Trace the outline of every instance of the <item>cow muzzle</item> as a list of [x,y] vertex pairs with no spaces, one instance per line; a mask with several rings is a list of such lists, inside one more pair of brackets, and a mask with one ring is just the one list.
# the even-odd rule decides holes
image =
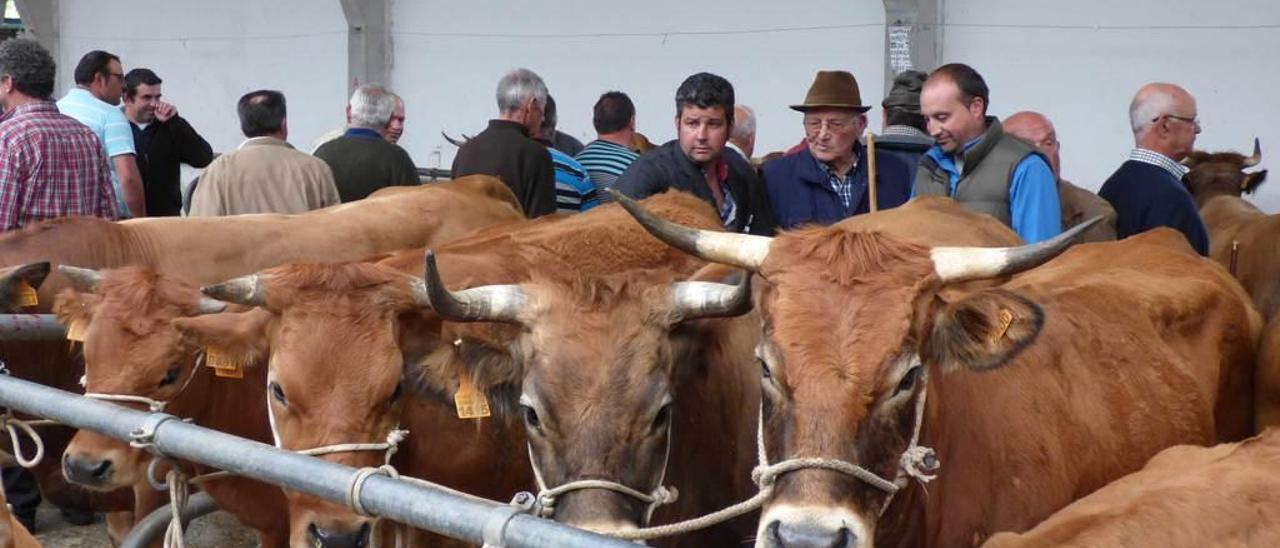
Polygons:
[[867,520],[846,508],[805,505],[801,506],[783,504],[766,510],[762,517],[756,543],[756,548],[862,548],[871,546],[871,527]]
[[765,546],[781,548],[852,548],[857,546],[858,537],[847,527],[828,529],[807,524],[783,523],[779,521],[774,521],[767,525],[765,530],[767,537],[765,541]]
[[109,486],[116,470],[114,463],[111,459],[101,459],[86,455],[73,455],[69,453],[63,453],[62,471],[66,479],[74,483],[93,488],[101,488]]
[[315,521],[307,525],[307,539],[310,545],[316,548],[365,548],[370,546],[372,527],[370,521],[344,526],[333,526],[327,527],[319,525]]

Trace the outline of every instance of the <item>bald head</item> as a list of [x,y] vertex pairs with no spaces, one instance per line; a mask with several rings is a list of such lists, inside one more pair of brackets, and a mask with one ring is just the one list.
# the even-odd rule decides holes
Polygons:
[[1046,156],[1056,177],[1060,177],[1060,145],[1056,135],[1056,131],[1051,121],[1042,114],[1032,111],[1021,111],[1010,116],[1003,121],[1002,125],[1005,132],[1029,142],[1040,152]]
[[1167,83],[1150,83],[1140,88],[1131,102],[1129,110],[1131,126],[1137,146],[1161,153],[1175,160],[1179,160],[1189,154],[1194,144],[1195,137],[1200,131],[1196,101],[1191,94],[1179,86]]

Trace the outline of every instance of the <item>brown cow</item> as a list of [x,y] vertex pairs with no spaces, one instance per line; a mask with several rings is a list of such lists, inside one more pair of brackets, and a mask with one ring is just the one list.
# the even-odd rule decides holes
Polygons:
[[[668,484],[680,493],[675,503],[658,509],[655,522],[664,523],[701,516],[747,498],[755,491],[749,479],[754,460],[755,414],[759,405],[759,377],[750,366],[760,319],[754,315],[724,320],[695,321],[701,318],[740,315],[751,307],[748,278],[738,287],[700,281],[675,282],[683,277],[673,270],[631,272],[589,278],[544,262],[533,280],[519,285],[484,286],[456,292],[445,290],[430,258],[426,285],[434,310],[447,320],[505,322],[524,328],[505,347],[474,350],[460,367],[428,381],[440,386],[463,374],[483,386],[508,385],[514,387],[500,407],[521,412],[538,487],[564,493],[548,501],[547,515],[566,523],[607,533],[647,525]],[[680,546],[734,546],[750,535],[751,522],[747,519],[677,538]],[[642,495],[630,494],[580,480],[605,481]],[[718,278],[725,268],[716,266],[696,278]]]
[[[751,269],[763,280],[756,300],[764,319],[764,338],[758,350],[765,382],[761,430],[765,461],[761,482],[772,490],[761,517],[757,546],[867,546],[871,544],[949,546],[976,544],[997,531],[1028,529],[1068,503],[1137,468],[1158,451],[1171,445],[1241,438],[1250,426],[1249,376],[1260,322],[1242,290],[1223,270],[1200,259],[1176,233],[1164,228],[1118,242],[1080,245],[1055,260],[990,289],[948,292],[957,281],[1000,278],[1040,264],[1062,251],[1084,224],[1045,243],[1011,248],[940,246],[969,238],[969,245],[994,243],[956,221],[972,214],[916,200],[904,207],[826,227],[789,232],[773,238],[693,231],[651,216],[624,198],[618,198],[661,239],[704,258]],[[938,474],[926,492],[909,480],[926,481]],[[949,225],[948,233],[932,237],[935,225]]]
[[1031,530],[1021,534],[1003,533],[993,536],[984,548],[1061,547],[1108,547],[1151,546],[1196,548],[1206,546],[1280,546],[1280,473],[1280,430],[1270,428],[1261,435],[1238,443],[1223,444],[1212,447],[1178,446],[1161,451],[1140,471],[1121,478],[1061,510]]
[[[389,196],[378,196],[299,215],[251,215],[217,218],[149,218],[116,223],[85,217],[57,219],[0,235],[0,266],[42,260],[94,268],[144,265],[189,282],[210,283],[284,262],[306,260],[336,261],[353,260],[426,243],[448,241],[482,227],[523,217],[509,190],[496,178],[477,176],[419,187]],[[16,376],[67,390],[77,390],[83,368],[64,342],[1,342],[0,351]],[[49,458],[35,470],[47,498],[62,506],[80,506],[76,493],[65,488],[57,461]],[[40,290],[38,312],[48,312],[57,292],[68,285],[64,277],[55,273]],[[61,454],[73,431],[53,426],[42,430],[49,454]],[[97,509],[131,510],[128,497],[117,497],[97,503]],[[118,517],[111,521],[113,538],[120,539],[127,527]]]
[[12,514],[7,503],[7,500],[2,489],[0,489],[0,548],[40,548],[40,544],[34,537]]
[[[146,409],[151,402],[163,403],[165,412],[223,432],[266,443],[271,441],[262,389],[267,379],[262,367],[218,376],[207,364],[204,349],[183,343],[171,320],[223,311],[228,305],[203,297],[194,286],[141,267],[102,270],[73,270],[63,265],[64,274],[71,271],[80,291],[68,288],[60,294],[54,307],[61,323],[82,334],[85,363],[84,389],[86,393],[134,399],[118,403]],[[76,483],[97,490],[132,488],[139,500],[159,497],[147,480],[148,467],[154,457],[148,452],[90,431],[79,431],[63,453],[63,474]],[[258,532],[262,548],[282,548],[288,545],[287,514],[283,493],[278,487],[231,475],[199,484],[221,507]],[[184,461],[181,466],[188,476],[211,472],[208,467]]]
[[[226,348],[268,364],[271,405],[280,446],[297,450],[342,443],[380,441],[396,424],[411,432],[394,456],[401,472],[490,498],[506,498],[532,484],[519,414],[501,410],[511,385],[478,386],[495,407],[492,420],[458,420],[452,397],[460,388],[456,374],[442,386],[421,381],[431,368],[455,368],[449,363],[482,346],[501,346],[515,336],[505,326],[471,333],[459,344],[443,336],[443,324],[428,308],[420,277],[423,249],[404,251],[376,265],[289,265],[205,289],[218,298],[262,307],[252,322],[227,320],[221,315],[176,320],[175,327],[205,344]],[[588,276],[630,269],[681,266],[690,273],[700,262],[651,239],[615,205],[568,217],[551,216],[488,229],[439,249],[449,262],[444,276],[459,283],[478,284],[529,280],[535,265],[546,264]],[[290,493],[292,541],[297,544],[351,545],[367,538],[372,522],[339,506]],[[703,228],[719,226],[714,212],[702,202],[684,193],[651,198],[650,205]],[[382,463],[382,452],[348,453],[323,457],[355,466],[375,466]],[[352,376],[352,363],[360,364],[358,376]]]

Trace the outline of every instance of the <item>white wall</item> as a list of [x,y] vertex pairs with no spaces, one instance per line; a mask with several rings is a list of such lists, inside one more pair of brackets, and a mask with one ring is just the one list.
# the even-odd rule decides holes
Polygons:
[[61,0],[59,14],[61,36],[58,69],[64,87],[74,86],[73,71],[82,54],[99,48],[120,56],[125,71],[138,67],[152,68],[164,81],[162,93],[219,152],[234,149],[243,139],[234,104],[245,92],[263,88],[277,89],[285,93],[289,112],[290,141],[303,150],[319,135],[343,124],[346,99],[346,24],[338,1],[289,0],[221,2],[189,0],[152,1],[138,0],[97,1]]
[[[594,137],[590,109],[600,94],[611,89],[625,91],[637,105],[637,128],[657,144],[674,138],[674,92],[682,80],[695,72],[709,70],[732,81],[739,102],[753,106],[759,119],[757,153],[790,147],[802,138],[800,115],[785,106],[801,102],[816,70],[847,69],[857,75],[865,100],[878,105],[883,90],[884,12],[881,0],[818,0],[801,10],[788,3],[757,1],[751,5],[663,0],[634,3],[567,0],[550,3],[517,3],[488,0],[464,2],[394,1],[392,19],[394,58],[391,85],[406,98],[408,120],[403,143],[419,165],[449,167],[455,150],[440,137],[441,128],[453,136],[478,133],[496,113],[495,84],[506,70],[523,65],[541,74],[557,102],[560,129],[586,142]],[[733,33],[728,32],[798,27],[810,29]],[[667,34],[713,30],[724,34]]]
[[[1144,82],[1165,81],[1181,84],[1196,97],[1203,128],[1196,148],[1248,152],[1254,136],[1261,138],[1265,167],[1280,158],[1280,103],[1274,99],[1280,80],[1280,3],[1273,0],[1232,0],[1228,2],[1149,0],[1077,0],[1069,3],[1046,0],[945,0],[944,60],[967,62],[983,74],[992,91],[991,113],[1002,117],[1022,109],[1040,110],[1053,119],[1062,145],[1063,177],[1095,191],[1121,162],[1133,144],[1127,118],[1128,102]],[[1265,183],[1253,201],[1269,212],[1280,212],[1280,182]]]

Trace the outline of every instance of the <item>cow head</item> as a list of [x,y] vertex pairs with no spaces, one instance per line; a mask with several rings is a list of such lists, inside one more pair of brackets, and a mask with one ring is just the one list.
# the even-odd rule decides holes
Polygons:
[[[672,500],[663,485],[671,449],[672,429],[696,425],[696,407],[684,407],[685,417],[677,410],[683,379],[708,373],[701,352],[717,352],[709,347],[728,344],[711,334],[717,327],[699,319],[742,315],[750,310],[750,277],[734,271],[734,284],[700,281],[673,281],[677,274],[668,270],[640,270],[593,277],[547,271],[520,285],[481,286],[452,292],[445,288],[432,256],[428,254],[426,280],[428,295],[435,312],[450,322],[499,322],[515,326],[518,332],[493,344],[493,337],[473,337],[464,325],[456,324],[460,368],[435,382],[447,382],[451,375],[466,375],[489,393],[497,385],[510,385],[514,407],[524,421],[531,467],[543,493],[564,491],[546,500],[545,517],[604,532],[643,527],[659,504]],[[612,487],[579,483],[585,480],[608,483]]]
[[[248,362],[265,362],[268,370],[265,395],[277,447],[297,452],[354,443],[385,443],[400,423],[404,361],[399,339],[404,315],[415,315],[420,303],[425,303],[419,279],[370,264],[359,263],[339,265],[287,265],[204,288],[206,294],[229,302],[258,307],[252,314],[235,317],[226,314],[176,321],[175,327],[204,346],[237,356]],[[288,492],[292,543],[309,546],[363,546],[369,543],[373,522],[345,507],[295,492]],[[358,468],[383,466],[387,450],[334,452],[317,457]]]
[[695,231],[657,218],[624,197],[616,197],[655,237],[706,260],[735,265],[758,273],[763,280],[756,299],[765,326],[757,352],[763,383],[760,436],[762,459],[777,466],[763,469],[762,484],[773,487],[760,518],[757,547],[851,547],[872,545],[881,512],[909,477],[902,463],[928,413],[923,403],[929,388],[945,381],[948,372],[961,368],[980,370],[999,367],[1036,339],[1044,318],[1039,307],[1021,296],[995,289],[977,291],[948,302],[941,291],[948,283],[1008,275],[1052,259],[1091,221],[1052,240],[1018,248],[928,248],[872,231],[852,231],[838,226],[800,230],[772,238]]
[[35,299],[27,300],[40,286],[50,271],[50,264],[46,262],[40,262],[0,268],[0,313],[14,314],[19,313],[27,306],[31,306]]
[[1186,185],[1201,208],[1213,197],[1223,195],[1239,197],[1243,194],[1252,194],[1265,180],[1267,173],[1266,169],[1249,172],[1243,170],[1259,165],[1261,159],[1260,142],[1255,138],[1253,154],[1247,157],[1242,154],[1231,152],[1208,153],[1201,151],[1193,151],[1183,162],[1190,170],[1185,177]]
[[[148,269],[137,267],[100,271],[61,265],[58,270],[72,282],[72,287],[63,290],[56,299],[53,309],[58,319],[74,337],[77,332],[82,339],[85,370],[83,383],[86,393],[139,398],[134,401],[115,401],[122,405],[147,409],[149,399],[159,406],[170,404],[190,408],[192,401],[182,401],[196,396],[184,390],[198,373],[199,348],[185,343],[169,323],[172,319],[219,312],[228,304],[202,297],[196,288]],[[66,479],[93,489],[106,490],[129,486],[143,479],[153,455],[124,443],[90,431],[78,431],[64,452],[62,466]],[[181,414],[179,409],[166,409],[170,413]]]

